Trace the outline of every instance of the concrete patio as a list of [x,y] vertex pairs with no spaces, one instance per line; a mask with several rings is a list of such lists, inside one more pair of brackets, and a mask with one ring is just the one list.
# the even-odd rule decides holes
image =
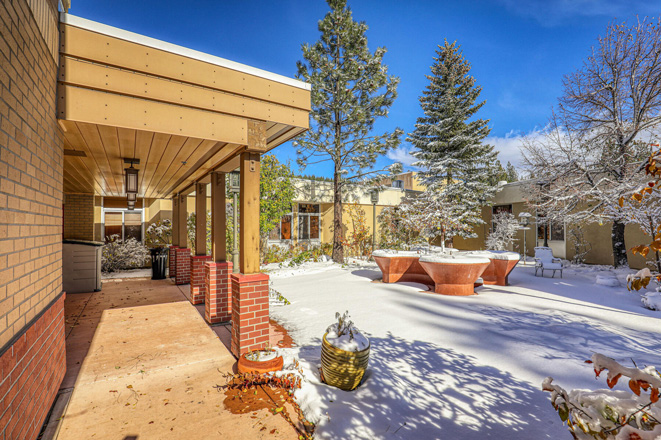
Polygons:
[[294,430],[280,417],[272,416],[267,410],[245,415],[232,414],[223,407],[224,393],[215,387],[225,383],[222,373],[233,371],[235,360],[229,350],[230,326],[207,326],[199,310],[187,298],[188,286],[175,286],[170,280],[154,281],[146,279],[118,279],[104,282],[101,292],[68,295],[65,304],[67,360],[67,372],[61,388],[59,408],[65,407],[57,429],[52,425],[60,416],[55,412],[51,418],[51,430],[59,440],[87,438],[138,439],[213,438],[250,439],[267,437],[271,439],[297,438]]

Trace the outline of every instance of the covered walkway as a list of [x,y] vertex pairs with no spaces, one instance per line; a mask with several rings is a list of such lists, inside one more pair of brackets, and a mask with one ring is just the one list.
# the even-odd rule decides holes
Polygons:
[[233,415],[223,407],[224,393],[215,387],[226,383],[221,373],[232,372],[235,359],[220,338],[227,330],[222,327],[210,327],[185,295],[185,291],[170,281],[126,280],[106,281],[101,292],[68,295],[65,304],[67,359],[67,373],[62,385],[62,399],[68,402],[59,426],[57,440],[103,438],[129,439],[206,438],[251,439],[266,437],[275,439],[296,438],[294,430],[280,417],[274,417],[264,409],[257,414]]

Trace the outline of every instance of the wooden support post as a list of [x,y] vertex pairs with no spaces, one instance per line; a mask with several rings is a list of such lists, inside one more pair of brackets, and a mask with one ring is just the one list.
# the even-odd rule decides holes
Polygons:
[[226,251],[226,182],[225,173],[217,172],[211,173],[211,228],[212,254],[214,262],[225,262],[227,258]]
[[240,230],[240,248],[239,252],[240,270],[241,274],[252,274],[260,272],[259,261],[260,232],[259,228],[260,206],[260,154],[253,152],[243,152],[240,157],[240,218],[239,222]]
[[178,244],[180,248],[188,248],[187,223],[188,212],[187,209],[187,195],[181,193],[179,196],[178,223],[178,238],[179,242]]
[[206,207],[207,201],[207,185],[203,183],[196,183],[195,188],[196,195],[195,198],[195,204],[196,220],[195,229],[196,233],[195,237],[195,254],[198,256],[202,256],[207,255],[206,230],[206,225],[207,211]]
[[172,246],[179,246],[179,236],[178,232],[179,232],[178,226],[179,218],[179,196],[178,194],[172,197],[172,217],[171,221],[172,225]]

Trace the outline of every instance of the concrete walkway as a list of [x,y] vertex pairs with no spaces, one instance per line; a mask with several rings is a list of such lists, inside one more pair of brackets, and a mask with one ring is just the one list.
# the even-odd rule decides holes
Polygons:
[[[222,404],[226,395],[215,387],[226,383],[221,374],[232,370],[236,361],[219,337],[204,321],[199,312],[186,298],[184,292],[168,280],[154,281],[144,280],[116,280],[104,282],[102,292],[68,295],[65,303],[67,326],[67,374],[61,388],[74,388],[58,429],[57,440],[82,439],[117,439],[121,440],[222,438],[227,439],[282,439],[297,438],[295,431],[281,417],[273,416],[266,410],[251,414],[238,415],[227,412]],[[223,327],[215,328],[221,336],[230,332]]]

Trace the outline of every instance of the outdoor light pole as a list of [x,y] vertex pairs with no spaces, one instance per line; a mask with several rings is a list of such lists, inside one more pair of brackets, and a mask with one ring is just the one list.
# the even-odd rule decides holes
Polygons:
[[530,224],[530,220],[531,214],[526,212],[521,212],[519,215],[519,222],[521,226],[520,228],[523,232],[523,264],[526,265],[527,254],[526,249],[526,240],[525,231],[531,229],[528,227]]
[[230,192],[233,196],[233,208],[232,212],[233,216],[233,247],[232,251],[233,273],[238,273],[240,269],[239,266],[239,261],[237,237],[238,221],[238,211],[237,207],[238,199],[238,194],[240,190],[240,176],[239,172],[234,171],[229,174],[229,188]]
[[[548,247],[548,216],[544,214],[544,241],[543,245],[544,247]],[[548,182],[544,181],[538,181],[537,184],[540,188],[540,199],[541,197],[541,193],[543,189],[544,186],[548,184]],[[539,215],[537,217],[539,220]]]
[[376,204],[378,203],[379,199],[379,193],[377,189],[373,189],[371,193],[371,201],[373,205],[373,234],[372,250],[373,252],[376,248]]

